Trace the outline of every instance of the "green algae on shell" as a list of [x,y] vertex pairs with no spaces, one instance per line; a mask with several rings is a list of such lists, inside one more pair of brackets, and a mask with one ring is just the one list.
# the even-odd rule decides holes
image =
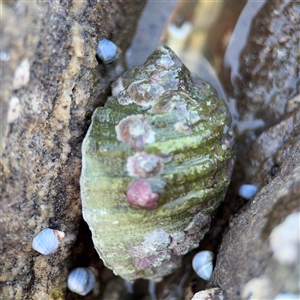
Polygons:
[[109,97],[104,107],[97,108],[93,115],[91,124],[82,146],[82,173],[80,178],[83,215],[91,230],[94,246],[107,267],[129,281],[141,278],[159,281],[180,266],[182,256],[196,247],[210,225],[210,214],[223,199],[229,182],[233,165],[232,153],[233,137],[230,129],[231,118],[226,106],[210,85],[199,80],[195,84],[189,72],[172,50],[165,46],[160,46],[147,60],[144,65],[128,70],[112,85],[113,97]]

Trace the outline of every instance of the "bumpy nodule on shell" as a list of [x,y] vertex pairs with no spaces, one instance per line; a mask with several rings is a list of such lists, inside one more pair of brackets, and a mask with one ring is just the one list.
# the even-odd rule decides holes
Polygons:
[[88,268],[87,268],[80,267],[73,269],[70,273],[68,277],[68,289],[80,295],[84,296],[88,294],[94,287],[94,286],[96,279],[94,274],[93,271]]
[[117,274],[130,281],[141,277],[157,282],[180,266],[182,256],[198,246],[200,240],[208,229],[211,221],[210,214],[223,199],[230,179],[233,162],[232,156],[233,138],[230,128],[231,118],[226,106],[209,84],[190,76],[189,72],[172,50],[162,45],[148,58],[144,65],[128,70],[112,85],[113,97],[109,97],[104,107],[97,108],[93,115],[91,125],[82,145],[82,173],[80,178],[83,215],[91,230],[95,247],[106,266],[110,268]]
[[32,242],[32,248],[38,252],[42,254],[46,255],[50,254],[54,252],[58,249],[60,243],[65,236],[64,232],[48,228],[47,228],[38,233],[34,238]]

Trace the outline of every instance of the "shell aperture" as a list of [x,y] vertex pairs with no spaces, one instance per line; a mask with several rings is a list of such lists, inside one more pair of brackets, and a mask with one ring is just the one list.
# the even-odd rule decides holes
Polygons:
[[92,121],[82,146],[82,172],[80,181],[83,215],[91,230],[95,248],[107,267],[112,269],[115,273],[130,281],[141,277],[157,282],[180,266],[182,256],[198,246],[200,240],[208,229],[210,224],[210,214],[223,199],[229,182],[233,165],[232,151],[233,145],[233,136],[230,128],[231,118],[226,106],[209,84],[193,77],[172,50],[165,46],[160,46],[147,60],[144,65],[126,71],[112,86],[112,97],[108,98],[104,107],[97,108],[93,114]]

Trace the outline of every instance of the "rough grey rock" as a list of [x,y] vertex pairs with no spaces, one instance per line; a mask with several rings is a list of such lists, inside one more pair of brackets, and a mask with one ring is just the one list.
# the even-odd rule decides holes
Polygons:
[[249,126],[261,131],[266,128],[280,122],[286,113],[286,108],[289,104],[290,100],[299,92],[299,82],[298,84],[300,55],[299,48],[299,38],[298,34],[300,19],[300,8],[299,1],[288,1],[280,0],[278,1],[267,1],[253,20],[247,43],[241,54],[239,70],[237,76],[233,78],[234,92],[233,96],[237,101],[237,108],[240,115],[239,126],[241,131],[246,130]]
[[[234,91],[230,96],[236,100],[240,121],[238,133],[243,133],[246,129],[246,134],[238,135],[238,149],[236,165],[233,174],[232,182],[223,206],[222,212],[231,211],[230,223],[217,254],[216,266],[208,286],[221,288],[229,299],[273,299],[277,294],[288,292],[295,294],[299,294],[299,287],[296,283],[299,278],[299,266],[282,264],[277,261],[270,246],[270,235],[273,229],[292,213],[300,210],[299,196],[300,190],[300,139],[299,80],[299,75],[297,71],[299,58],[297,31],[299,24],[299,1],[292,2],[280,1],[268,1],[253,20],[248,42],[241,55],[239,75],[235,78]],[[237,195],[238,188],[245,183],[258,185],[258,193],[236,214],[238,203],[242,204]],[[249,128],[256,123],[257,127]]]
[[[111,67],[110,73],[103,65],[98,65],[96,57],[97,42],[102,38],[109,38],[125,52],[129,45],[133,34],[133,29],[145,2],[133,3],[98,1],[17,1],[1,3],[1,33],[3,38],[0,53],[2,76],[1,111],[1,194],[1,232],[2,242],[1,249],[0,294],[3,299],[64,299],[67,288],[67,273],[73,266],[70,256],[78,231],[81,215],[79,188],[79,180],[81,160],[80,146],[93,110],[105,100],[109,89],[110,81],[123,70],[122,59]],[[48,227],[63,231],[67,234],[56,253],[43,257],[31,248],[32,239],[41,230]],[[8,107],[12,101],[12,108]]]
[[[217,286],[226,292],[228,299],[248,299],[252,292],[252,299],[270,299],[280,292],[288,292],[299,293],[299,287],[297,283],[299,276],[299,268],[298,264],[282,264],[275,259],[270,246],[269,238],[273,228],[279,224],[290,214],[299,210],[300,178],[300,135],[295,136],[289,136],[293,143],[286,141],[287,144],[292,145],[288,149],[288,155],[286,155],[278,171],[271,181],[265,184],[257,194],[254,199],[247,204],[239,215],[234,219],[230,225],[230,229],[224,238],[219,252],[217,256],[217,262],[209,286]],[[263,133],[265,146],[274,141],[274,128],[270,128],[269,130]],[[298,111],[292,115],[293,123],[292,127],[299,133],[300,127],[300,112]],[[289,116],[278,125],[282,128],[287,128],[290,121]],[[274,156],[284,153],[279,150]],[[259,138],[255,143],[260,144]],[[285,244],[283,242],[282,246],[284,251]],[[262,164],[264,161],[262,154]],[[256,165],[258,169],[261,165]]]

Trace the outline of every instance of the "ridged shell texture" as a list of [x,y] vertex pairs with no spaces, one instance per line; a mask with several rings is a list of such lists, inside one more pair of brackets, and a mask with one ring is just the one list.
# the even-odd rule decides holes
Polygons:
[[112,86],[113,97],[109,97],[104,107],[97,108],[93,115],[91,124],[82,146],[82,159],[81,190],[83,215],[91,230],[95,247],[106,266],[127,280],[133,280],[141,277],[156,281],[171,273],[180,265],[182,256],[197,246],[210,224],[210,213],[217,207],[224,197],[230,179],[233,162],[232,157],[233,137],[230,129],[231,118],[226,106],[210,85],[192,76],[172,50],[161,45],[147,60],[144,65],[132,69],[124,73]]

